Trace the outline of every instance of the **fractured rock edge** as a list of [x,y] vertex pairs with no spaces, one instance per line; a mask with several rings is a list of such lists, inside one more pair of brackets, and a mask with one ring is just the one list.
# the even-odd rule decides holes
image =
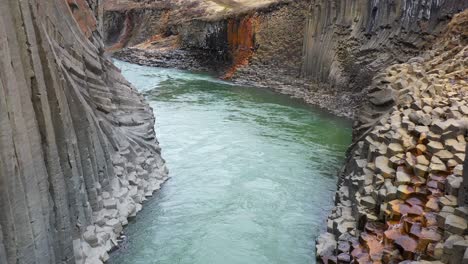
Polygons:
[[361,109],[356,126],[357,136],[349,152],[348,161],[339,182],[335,200],[336,206],[327,220],[327,233],[321,235],[317,241],[317,256],[323,263],[350,263],[354,261],[361,263],[395,263],[403,261],[407,263],[468,263],[467,201],[468,183],[464,172],[468,123],[468,67],[466,63],[468,54],[468,9],[455,16],[447,28],[446,34],[439,39],[431,50],[402,64],[392,65],[376,76],[367,90],[368,99]]
[[152,110],[135,88],[124,79],[117,68],[104,56],[104,46],[101,40],[102,16],[100,0],[50,0],[0,1],[0,226],[0,263],[102,263],[108,259],[107,251],[116,245],[123,227],[142,207],[141,203],[154,193],[169,176],[157,141],[154,129],[155,121]]

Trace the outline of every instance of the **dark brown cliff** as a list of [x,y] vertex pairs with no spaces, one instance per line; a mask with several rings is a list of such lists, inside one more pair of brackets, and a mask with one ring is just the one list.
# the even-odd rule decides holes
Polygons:
[[29,0],[23,1],[7,0],[0,3],[0,211],[0,263],[99,263],[107,259],[107,251],[113,247],[128,217],[134,216],[141,208],[140,203],[155,190],[168,176],[154,132],[154,119],[152,111],[143,98],[120,74],[118,70],[103,55],[103,46],[101,38],[102,16],[102,6],[99,0]]

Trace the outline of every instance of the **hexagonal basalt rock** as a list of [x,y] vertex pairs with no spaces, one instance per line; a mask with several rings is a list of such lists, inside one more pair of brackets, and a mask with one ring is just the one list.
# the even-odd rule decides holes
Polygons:
[[451,214],[446,217],[445,222],[445,230],[446,230],[452,233],[452,234],[465,235],[467,230],[467,220],[461,217]]

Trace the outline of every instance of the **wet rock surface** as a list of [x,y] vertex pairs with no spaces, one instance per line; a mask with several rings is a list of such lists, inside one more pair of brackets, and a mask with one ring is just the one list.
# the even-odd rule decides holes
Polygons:
[[[367,90],[368,98],[362,107],[356,125],[356,140],[350,151],[349,163],[343,171],[335,198],[336,206],[329,218],[327,233],[322,237],[332,237],[338,245],[334,250],[330,250],[330,243],[319,239],[317,249],[321,262],[330,263],[355,263],[388,263],[407,262],[424,263],[428,261],[447,263],[465,263],[468,239],[466,189],[462,188],[468,180],[464,174],[468,116],[463,111],[468,102],[467,58],[468,10],[454,17],[449,25],[446,34],[435,43],[434,48],[407,63],[392,65],[377,75]],[[392,100],[382,100],[377,94],[383,93]]]
[[122,77],[120,73],[104,55],[104,46],[101,39],[102,17],[101,2],[92,0],[54,1],[27,0],[23,1],[0,1],[0,209],[0,263],[102,263],[110,257],[106,253],[117,245],[117,239],[130,218],[143,208],[141,204],[167,179],[167,171],[154,131],[154,118],[152,110],[141,95]]

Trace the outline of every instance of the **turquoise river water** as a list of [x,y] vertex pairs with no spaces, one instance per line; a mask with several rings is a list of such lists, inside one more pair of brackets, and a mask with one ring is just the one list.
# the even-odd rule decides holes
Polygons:
[[235,86],[203,74],[196,74],[177,70],[146,67],[115,61],[125,77],[146,95],[156,114],[156,132],[170,171],[171,178],[154,197],[144,204],[144,208],[124,231],[128,239],[121,249],[112,254],[110,263],[117,264],[283,264],[315,263],[314,242],[319,233],[325,229],[326,216],[332,207],[332,198],[336,188],[337,172],[344,160],[344,153],[351,140],[351,125],[349,121],[331,116],[287,97],[262,89]]

